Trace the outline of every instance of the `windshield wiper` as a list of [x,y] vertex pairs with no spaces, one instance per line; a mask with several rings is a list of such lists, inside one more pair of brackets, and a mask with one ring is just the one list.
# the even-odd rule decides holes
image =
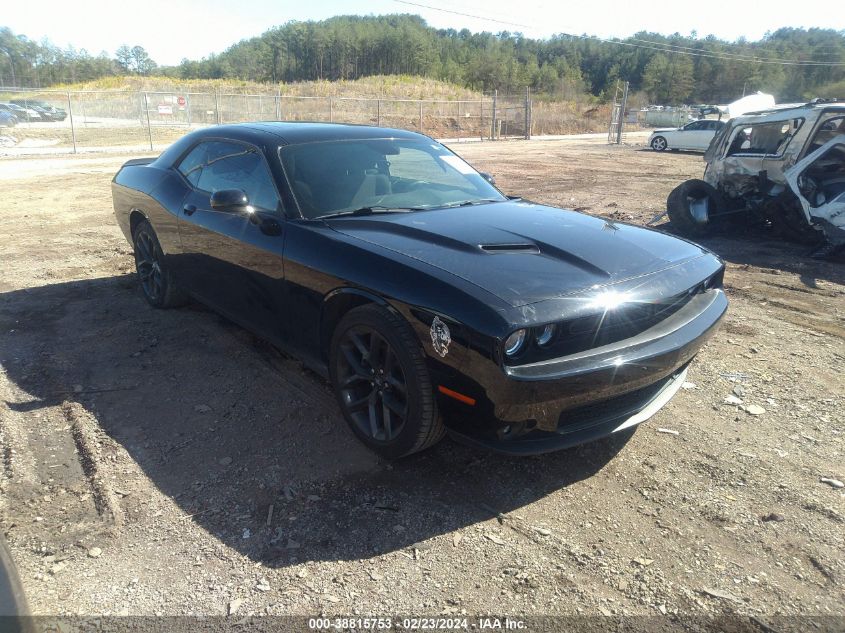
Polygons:
[[318,216],[317,219],[324,219],[347,216],[362,216],[383,213],[405,213],[423,209],[420,207],[395,207],[373,206],[368,206],[357,209],[341,211],[324,215]]
[[468,200],[452,203],[447,204],[440,207],[441,208],[454,208],[472,206],[484,204],[498,202],[503,201],[499,199],[493,199],[489,198],[487,199],[482,199]]

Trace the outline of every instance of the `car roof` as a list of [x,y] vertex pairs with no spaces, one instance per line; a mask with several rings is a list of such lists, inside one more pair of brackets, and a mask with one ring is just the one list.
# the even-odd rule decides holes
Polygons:
[[385,139],[431,140],[429,137],[407,130],[363,125],[314,122],[293,122],[265,121],[218,125],[214,125],[196,130],[184,136],[164,151],[156,161],[157,164],[171,166],[193,145],[205,139],[223,139],[238,140],[258,146],[277,146],[326,141]]
[[771,108],[764,110],[746,113],[730,120],[732,124],[740,123],[748,123],[764,121],[770,118],[774,120],[783,120],[789,118],[798,118],[810,111],[831,110],[845,110],[845,102],[837,101],[820,101],[801,104],[779,104]]
[[203,129],[203,136],[239,138],[243,140],[258,140],[269,141],[268,137],[275,137],[280,144],[294,144],[325,141],[384,138],[420,139],[421,135],[410,131],[392,128],[363,125],[315,122],[298,122],[264,121],[222,125]]

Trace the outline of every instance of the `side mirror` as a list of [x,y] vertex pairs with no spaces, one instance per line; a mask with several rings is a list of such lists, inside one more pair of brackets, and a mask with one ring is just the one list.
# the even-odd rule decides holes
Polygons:
[[231,211],[236,212],[244,210],[249,204],[248,198],[244,191],[239,189],[226,189],[213,192],[210,199],[210,205],[213,210],[222,211]]
[[492,185],[495,185],[495,179],[491,174],[484,172],[479,172],[479,175],[488,182]]

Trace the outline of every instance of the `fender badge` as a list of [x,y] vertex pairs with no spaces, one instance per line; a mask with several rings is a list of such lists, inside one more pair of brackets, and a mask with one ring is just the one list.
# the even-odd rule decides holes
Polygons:
[[448,348],[451,342],[451,337],[449,327],[436,315],[431,324],[430,332],[433,348],[441,357],[445,357],[448,353]]

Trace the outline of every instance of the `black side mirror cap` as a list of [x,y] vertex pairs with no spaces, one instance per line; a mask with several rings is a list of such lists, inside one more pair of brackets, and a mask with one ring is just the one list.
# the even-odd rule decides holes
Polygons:
[[224,189],[216,191],[211,194],[210,205],[213,210],[224,211],[238,211],[242,210],[249,205],[248,197],[243,190],[237,189]]
[[479,175],[488,182],[492,185],[496,184],[495,178],[490,174],[485,172],[479,172]]

